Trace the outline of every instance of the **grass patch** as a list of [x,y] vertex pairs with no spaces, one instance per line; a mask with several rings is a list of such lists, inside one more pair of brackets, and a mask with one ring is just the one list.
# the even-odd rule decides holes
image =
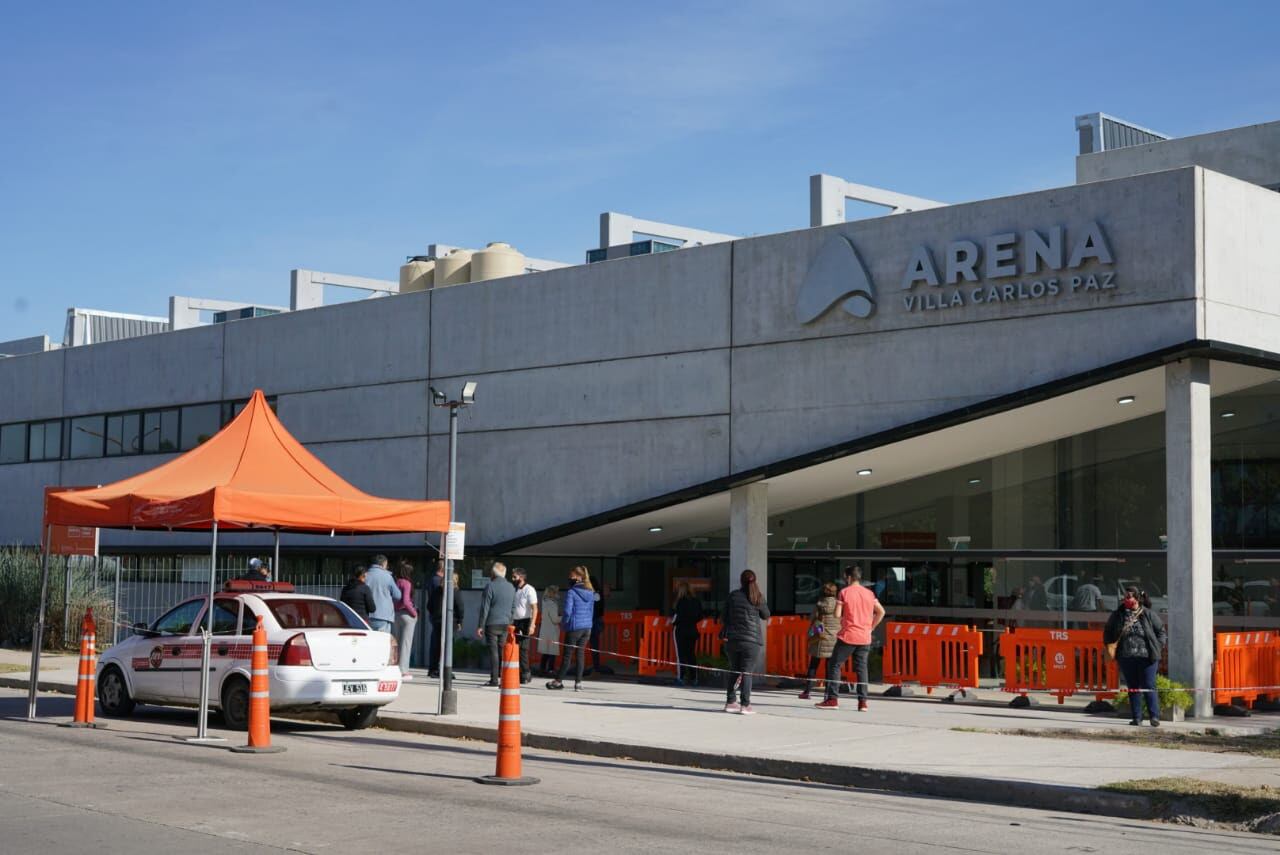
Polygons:
[[1280,833],[1275,817],[1280,813],[1280,790],[1266,787],[1244,787],[1189,778],[1159,778],[1128,781],[1102,786],[1102,790],[1148,797],[1161,816],[1168,820],[1193,824],[1199,819],[1229,824],[1248,830],[1265,830],[1271,833]]
[[6,673],[23,672],[29,670],[30,665],[11,663],[0,663],[0,674]]
[[1210,727],[1201,732],[1191,732],[1169,728],[1152,728],[1144,727],[1130,730],[1008,729],[952,728],[957,731],[990,733],[1008,735],[1120,743],[1149,747],[1203,751],[1215,753],[1237,753],[1276,759],[1280,759],[1280,728],[1260,734],[1230,736]]

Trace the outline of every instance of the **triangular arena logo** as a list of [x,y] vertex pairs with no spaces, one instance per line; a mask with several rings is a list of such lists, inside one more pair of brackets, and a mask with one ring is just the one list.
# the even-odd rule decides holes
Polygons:
[[796,321],[802,324],[808,324],[818,319],[839,302],[844,312],[860,319],[868,319],[876,311],[876,291],[864,264],[850,240],[842,235],[834,235],[824,244],[811,264],[800,288],[796,304]]

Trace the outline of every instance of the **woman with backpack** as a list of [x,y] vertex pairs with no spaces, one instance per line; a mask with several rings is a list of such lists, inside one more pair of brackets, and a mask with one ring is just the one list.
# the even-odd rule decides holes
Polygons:
[[[761,622],[769,618],[770,611],[758,586],[755,573],[748,568],[740,575],[740,587],[729,594],[725,610],[724,628],[725,638],[724,649],[729,662],[729,682],[724,712],[754,715],[750,702],[753,669],[757,666],[764,643],[764,634]],[[736,700],[735,695],[740,697],[740,704]]]
[[564,677],[568,671],[571,660],[576,656],[577,667],[574,691],[580,691],[585,661],[585,644],[591,632],[595,598],[587,567],[579,565],[569,570],[569,586],[565,593],[560,625],[564,633],[564,648],[557,676],[546,684],[546,688],[553,690],[562,690]]
[[803,700],[808,700],[814,679],[820,667],[825,674],[827,661],[832,656],[841,626],[842,607],[837,598],[838,589],[834,582],[828,582],[823,585],[821,595],[814,607],[808,633],[808,651],[810,656],[804,690],[798,697]]
[[1159,618],[1151,609],[1151,602],[1145,592],[1129,586],[1122,600],[1108,620],[1103,632],[1103,642],[1116,661],[1128,691],[1131,714],[1130,725],[1141,726],[1142,700],[1145,696],[1149,720],[1152,726],[1159,727],[1160,713],[1156,687],[1156,675],[1166,640],[1165,628]]

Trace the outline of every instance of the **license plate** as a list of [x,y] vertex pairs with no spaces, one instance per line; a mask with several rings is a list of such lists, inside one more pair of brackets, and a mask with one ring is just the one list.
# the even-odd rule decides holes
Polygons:
[[368,691],[368,684],[361,682],[356,683],[343,683],[342,695],[353,695],[366,694]]

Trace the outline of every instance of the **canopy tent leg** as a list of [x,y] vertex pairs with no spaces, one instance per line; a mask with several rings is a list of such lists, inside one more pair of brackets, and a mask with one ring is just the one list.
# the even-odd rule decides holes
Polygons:
[[280,556],[280,529],[276,528],[274,534],[274,555],[271,574],[273,581],[281,581]]
[[196,736],[187,738],[183,741],[195,743],[222,742],[227,741],[220,737],[209,737],[207,731],[207,725],[209,702],[209,677],[211,658],[211,645],[214,616],[214,601],[216,586],[216,572],[218,525],[216,519],[212,525],[211,564],[205,618],[202,624],[202,646],[200,687],[197,732]]
[[64,649],[66,645],[66,639],[71,635],[71,626],[70,622],[71,608],[70,602],[73,582],[70,561],[70,555],[64,555],[63,627],[62,637]]
[[44,635],[49,575],[49,556],[51,548],[52,527],[46,524],[42,561],[40,598],[36,620],[33,628],[31,665],[28,692],[28,720],[35,720],[37,705],[37,688],[39,676],[39,659]]

